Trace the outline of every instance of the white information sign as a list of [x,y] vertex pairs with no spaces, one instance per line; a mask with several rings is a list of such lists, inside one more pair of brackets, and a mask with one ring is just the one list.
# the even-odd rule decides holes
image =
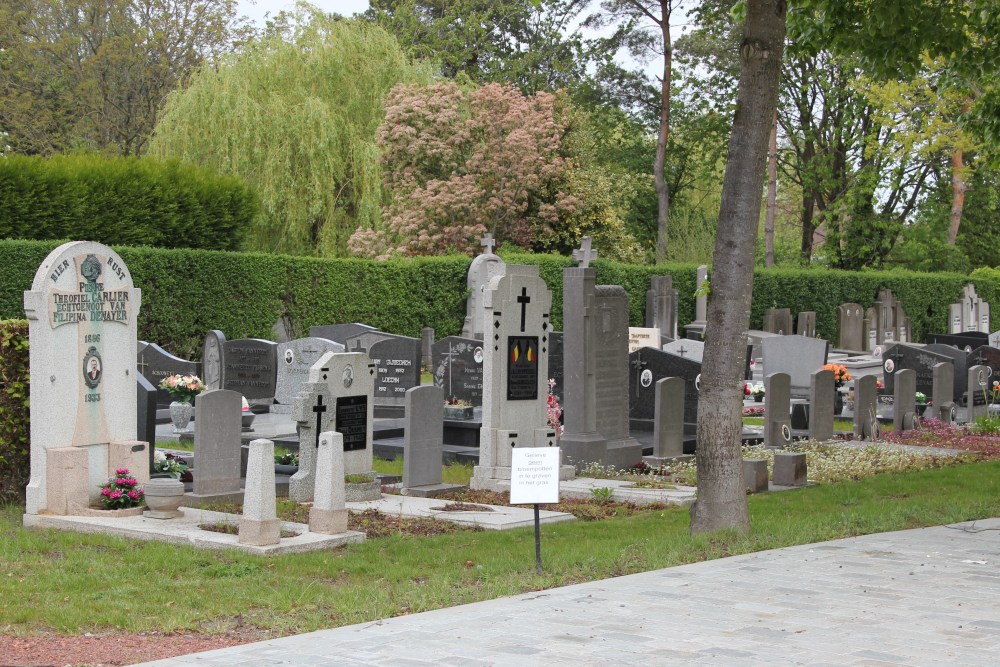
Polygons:
[[559,483],[560,451],[559,447],[550,447],[528,448],[516,447],[512,449],[510,501],[512,504],[559,503]]
[[660,349],[662,344],[660,330],[655,328],[629,327],[629,354],[643,347],[650,347]]

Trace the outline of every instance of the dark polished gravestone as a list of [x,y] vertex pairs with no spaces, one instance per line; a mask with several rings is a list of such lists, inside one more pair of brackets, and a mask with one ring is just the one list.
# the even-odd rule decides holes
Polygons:
[[992,385],[992,379],[1000,379],[1000,348],[987,345],[975,349],[969,356],[967,361],[968,366],[979,365],[988,366],[991,370],[991,387]]
[[222,388],[236,392],[251,400],[270,399],[275,396],[277,373],[277,343],[260,339],[238,339],[224,342],[222,348],[222,375],[221,380]]
[[442,389],[446,399],[453,399],[463,401],[473,406],[481,406],[483,390],[483,362],[484,358],[483,341],[455,336],[449,336],[435,342],[432,348],[432,373],[434,377],[434,384]]
[[347,340],[363,333],[379,332],[379,330],[375,327],[360,323],[347,323],[345,324],[321,325],[310,327],[309,332],[310,337],[322,338],[336,342],[347,347]]
[[[963,350],[947,344],[930,344],[924,346],[924,350],[930,352],[943,355],[949,358],[953,365],[954,372],[953,385],[953,395],[951,400],[957,401],[966,393],[968,382],[967,370],[970,365],[968,360],[969,354]],[[927,394],[929,398],[932,394]]]
[[[656,403],[655,388],[658,380],[668,377],[678,377],[684,380],[684,406],[683,417],[686,435],[694,435],[697,420],[698,398],[702,363],[653,348],[641,348],[629,354],[630,379],[629,380],[630,420],[632,428],[643,430],[652,430]],[[694,452],[694,440],[686,437],[684,453]]]
[[161,381],[168,376],[176,374],[201,376],[201,363],[182,359],[171,354],[158,345],[139,341],[137,345],[137,356],[136,367],[139,373],[145,378],[157,389],[156,394],[157,405],[161,407],[167,407],[173,400],[167,391],[159,388]]
[[421,343],[419,339],[400,336],[388,336],[371,344],[368,348],[368,354],[377,370],[375,381],[374,398],[377,403],[390,398],[393,402],[404,403],[407,389],[420,386],[421,382],[420,362],[421,356]]
[[933,393],[933,368],[935,364],[943,362],[952,362],[952,357],[907,344],[896,344],[887,348],[882,355],[883,362],[884,390],[886,394],[893,394],[895,373],[902,369],[913,369],[916,373],[916,389],[930,397]]
[[970,331],[957,334],[928,334],[925,339],[925,343],[932,344],[947,345],[955,347],[968,353],[972,352],[982,346],[989,345],[989,335],[985,333]]

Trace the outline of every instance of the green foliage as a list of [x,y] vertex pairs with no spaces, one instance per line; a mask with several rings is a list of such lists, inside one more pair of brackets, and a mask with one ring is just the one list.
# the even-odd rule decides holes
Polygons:
[[175,161],[122,157],[112,158],[89,154],[47,158],[10,156],[0,161],[0,237],[43,240],[76,237],[110,244],[236,250],[258,209],[251,191],[240,181]]
[[255,43],[217,67],[204,67],[193,77],[190,86],[171,95],[151,142],[150,154],[194,162],[243,179],[260,195],[262,208],[249,232],[247,250],[336,257],[346,255],[347,239],[357,227],[377,224],[382,203],[381,178],[375,132],[383,117],[382,99],[395,83],[426,80],[426,73],[411,66],[395,39],[380,28],[367,23],[334,18],[303,4],[297,23]]
[[23,500],[29,473],[29,377],[28,320],[0,320],[0,503]]
[[982,167],[973,174],[966,197],[962,221],[956,244],[965,254],[973,267],[1000,267],[1000,173],[997,169]]

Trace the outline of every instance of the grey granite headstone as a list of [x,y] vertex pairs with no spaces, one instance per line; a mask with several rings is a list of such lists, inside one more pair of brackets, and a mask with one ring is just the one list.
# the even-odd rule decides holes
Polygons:
[[347,341],[351,338],[363,333],[368,333],[380,331],[375,327],[360,323],[347,323],[345,324],[321,325],[310,327],[309,332],[310,337],[322,338],[339,343],[347,347]]
[[394,403],[400,405],[404,403],[407,390],[420,385],[421,381],[420,365],[421,343],[419,339],[403,336],[389,335],[371,344],[368,348],[368,354],[376,368],[375,389],[375,401],[379,403]]
[[677,320],[678,308],[678,297],[677,290],[672,287],[672,276],[651,276],[651,286],[646,295],[645,327],[660,329],[661,334],[674,339],[678,339],[678,324]]
[[974,284],[965,284],[962,298],[959,303],[951,304],[949,311],[949,333],[956,334],[972,331],[986,333],[990,333],[990,304],[982,300],[976,292]]
[[[292,404],[291,417],[296,423],[299,445],[299,462],[298,469],[289,480],[289,498],[299,502],[307,502],[313,500],[316,480],[317,450],[319,446],[321,433],[331,430],[334,418],[334,400],[327,382],[330,373],[314,372],[310,369],[310,381],[306,382]],[[324,373],[328,378],[323,378]]]
[[203,344],[202,366],[203,380],[207,390],[222,388],[222,369],[223,347],[227,339],[221,330],[211,330],[206,334]]
[[429,370],[432,366],[433,360],[432,355],[432,351],[435,339],[435,330],[431,327],[423,327],[421,330],[421,368]]
[[745,484],[749,493],[754,493],[765,492],[769,489],[768,478],[768,463],[767,459],[751,459],[743,458],[743,475]]
[[878,439],[880,432],[879,423],[877,417],[877,377],[873,375],[866,375],[855,380],[854,385],[855,396],[854,419],[854,437],[863,440],[873,440]]
[[904,368],[896,371],[895,376],[893,407],[893,423],[894,431],[898,433],[915,428],[916,403],[915,399],[916,385],[916,370]]
[[240,339],[226,341],[222,347],[222,388],[234,391],[249,399],[269,399],[274,396],[277,376],[277,343],[260,339]]
[[404,440],[404,467],[402,483],[404,495],[435,496],[447,490],[461,488],[457,485],[442,485],[443,439],[443,407],[444,395],[441,388],[433,385],[425,385],[412,388],[406,392],[406,422]]
[[153,460],[156,438],[156,428],[157,390],[143,375],[136,375],[137,403],[137,413],[136,417],[137,429],[137,440],[148,443],[149,460],[150,470],[152,470]]
[[297,339],[277,345],[277,362],[278,366],[275,393],[275,400],[279,405],[272,407],[272,412],[281,413],[289,412],[292,403],[307,381],[309,370],[322,355],[328,352],[345,352],[345,346],[327,339],[310,337]]
[[474,406],[482,406],[483,383],[484,341],[453,336],[449,336],[435,342],[432,351],[433,362],[431,367],[435,385],[441,388],[446,398],[460,400]]
[[662,350],[669,353],[701,363],[703,361],[704,347],[704,342],[690,339],[681,339],[662,344]]
[[474,258],[470,265],[467,277],[467,287],[469,294],[466,304],[466,316],[463,324],[462,337],[483,340],[486,330],[483,314],[483,303],[485,291],[493,278],[504,274],[506,270],[506,265],[500,257],[493,253],[493,239],[491,234],[486,234],[482,240],[481,244],[485,249],[483,253]]
[[196,496],[238,496],[240,492],[241,446],[241,419],[242,399],[240,394],[234,391],[222,389],[203,392],[197,399],[197,417],[195,421],[193,491]]
[[968,393],[966,401],[968,422],[972,422],[981,417],[985,417],[988,413],[988,394],[991,384],[990,380],[991,370],[988,366],[978,365],[973,365],[968,370],[967,376],[968,380]]
[[167,391],[159,388],[160,383],[164,378],[175,374],[200,376],[201,372],[200,364],[196,362],[182,359],[171,354],[158,345],[140,342],[136,365],[138,372],[148,380],[157,390],[157,404],[161,406],[168,406],[173,400]]
[[844,350],[861,351],[866,349],[864,338],[864,310],[860,304],[854,303],[843,303],[838,308],[838,338],[837,347]]
[[765,310],[762,330],[769,332],[782,335],[792,335],[794,330],[792,324],[792,317],[791,310],[787,308],[770,308]]
[[870,352],[883,345],[880,336],[877,312],[875,308],[867,308],[865,312],[863,323],[864,351]]
[[835,396],[836,391],[833,371],[820,369],[811,372],[811,377],[809,401],[809,438],[813,440],[830,440],[833,436]]
[[653,446],[653,457],[660,459],[675,458],[683,455],[684,415],[684,382],[682,378],[673,377],[660,379],[656,383],[655,393],[656,411],[654,415]]
[[775,454],[772,481],[777,486],[799,487],[807,484],[807,469],[806,454],[802,452],[780,452]]
[[954,378],[955,372],[954,365],[949,362],[939,362],[932,367],[932,385],[931,404],[924,416],[946,420],[942,418],[942,409],[948,404],[954,402]]
[[752,347],[752,358],[757,359],[762,358],[763,354],[763,349],[762,344],[765,339],[778,336],[778,334],[757,330],[748,330],[747,335],[747,344]]
[[[923,350],[943,356],[951,360],[954,368],[954,378],[952,396],[947,400],[960,401],[967,389],[967,369],[969,365],[969,354],[963,350],[946,344],[930,344],[924,346]],[[930,392],[918,388],[930,397],[933,391],[933,365],[932,367],[932,388]]]
[[701,293],[702,291],[701,287],[708,279],[708,269],[706,265],[702,265],[697,268],[695,288],[696,292],[696,314],[695,321],[685,326],[685,337],[697,340],[703,340],[707,324],[707,295]]
[[791,443],[790,402],[790,379],[787,373],[770,373],[765,376],[765,410],[764,441],[765,447],[776,448],[783,448]]
[[488,323],[489,337],[485,342],[483,411],[479,465],[475,466],[470,486],[475,489],[503,490],[510,482],[512,447],[556,446],[556,432],[547,424],[548,355],[548,335],[551,331],[550,317],[552,297],[536,265],[508,265],[506,274],[492,278],[484,294],[484,321]]
[[988,335],[988,344],[992,347],[1000,349],[1000,331],[996,331]]
[[816,337],[816,313],[812,311],[803,311],[798,314],[796,325],[796,334],[808,337]]
[[895,342],[910,342],[899,340],[897,328],[897,315],[903,311],[897,308],[898,302],[890,289],[883,289],[879,293],[873,305],[873,309],[875,317],[875,327],[879,345],[891,344]]
[[810,390],[812,373],[824,365],[827,361],[829,344],[825,340],[796,335],[778,336],[763,339],[761,343],[764,368],[764,374],[779,373],[789,374],[792,394],[796,396],[806,396]]

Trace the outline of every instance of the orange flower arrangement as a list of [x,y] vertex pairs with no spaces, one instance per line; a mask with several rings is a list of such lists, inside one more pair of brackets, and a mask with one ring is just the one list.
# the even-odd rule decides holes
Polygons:
[[827,363],[822,366],[822,370],[828,370],[834,373],[835,386],[840,387],[852,379],[851,375],[844,365],[831,363]]

